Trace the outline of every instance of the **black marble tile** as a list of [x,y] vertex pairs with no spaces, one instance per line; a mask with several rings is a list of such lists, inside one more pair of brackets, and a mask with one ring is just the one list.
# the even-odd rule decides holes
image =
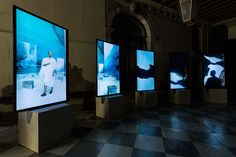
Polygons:
[[236,114],[235,116],[236,113],[232,113],[228,116],[233,120],[231,121],[236,121]]
[[228,148],[236,157],[236,148],[234,148],[228,147]]
[[133,147],[136,139],[136,134],[127,133],[115,132],[114,132],[108,140],[107,143],[119,145]]
[[122,123],[133,124],[138,124],[140,122],[139,118],[135,118],[127,117],[122,121]]
[[92,128],[78,127],[74,127],[76,128],[72,128],[71,137],[79,138],[83,138],[84,137],[93,130]]
[[180,123],[179,123],[175,121],[160,120],[160,124],[161,128],[166,128],[179,129],[183,129],[183,128]]
[[137,148],[133,149],[132,156],[133,157],[165,157],[165,153],[157,152],[147,150],[135,149]]
[[80,142],[65,154],[66,157],[96,157],[103,147],[104,145],[104,143],[97,142],[91,141],[83,140]]
[[169,109],[164,109],[160,108],[159,111],[159,115],[169,115],[173,114],[173,111]]
[[45,152],[44,153],[40,153],[40,154],[35,153],[29,156],[30,157],[64,157],[62,156],[53,154]]
[[104,122],[98,126],[97,129],[109,130],[113,131],[117,128],[120,123],[112,122]]
[[202,143],[207,144],[214,145],[218,145],[222,146],[223,145],[220,141],[220,137],[216,134],[212,133],[201,132],[191,131],[186,131],[190,139],[194,142]]
[[186,112],[185,110],[185,113],[182,109],[182,111],[174,111],[174,114],[172,115],[174,115],[181,118],[181,117],[186,118],[186,117],[193,118],[192,114],[190,112]]
[[209,118],[209,115],[205,113],[191,113],[193,117],[202,118]]
[[230,127],[236,127],[236,121],[226,121],[225,124]]
[[152,136],[162,137],[161,128],[159,127],[154,127],[142,125],[139,125],[138,128],[138,132],[137,133],[141,135],[145,135]]
[[127,118],[141,118],[142,116],[142,112],[132,112],[127,114],[124,116]]
[[198,143],[194,143],[194,145],[199,152],[199,154],[203,157],[234,157],[233,153],[231,152],[230,151],[228,148],[220,146],[212,145]]
[[157,113],[143,113],[142,118],[147,119],[159,119],[159,114]]
[[166,152],[167,153],[175,155],[190,157],[200,157],[199,153],[195,147],[192,142],[186,141],[177,140],[173,139],[167,139],[165,138],[163,139]]
[[222,123],[232,122],[231,121],[234,123],[232,118],[231,118],[228,116],[220,116],[222,115],[213,116],[211,115],[210,117],[221,122]]

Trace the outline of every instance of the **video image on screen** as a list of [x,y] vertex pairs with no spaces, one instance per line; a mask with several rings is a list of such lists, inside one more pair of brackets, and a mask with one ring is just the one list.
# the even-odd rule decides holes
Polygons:
[[188,55],[185,53],[173,53],[171,54],[170,55],[170,89],[186,89],[187,87],[187,73],[188,59]]
[[119,66],[120,62],[119,55],[119,47],[120,46],[109,43],[103,41],[97,40],[97,96],[105,96],[109,95],[120,94],[120,71]]
[[66,101],[67,99],[67,73],[66,69],[67,65],[67,30],[49,22],[23,10],[17,7],[14,7],[15,25],[14,31],[15,35],[15,61],[14,66],[15,70],[16,106],[16,111],[23,110]]
[[207,88],[216,89],[220,88],[224,88],[225,86],[225,74],[224,59],[224,55],[222,54],[208,54],[204,55],[204,86]]
[[137,65],[137,91],[148,91],[155,90],[155,74],[154,57],[154,52],[150,51],[138,50],[136,51]]

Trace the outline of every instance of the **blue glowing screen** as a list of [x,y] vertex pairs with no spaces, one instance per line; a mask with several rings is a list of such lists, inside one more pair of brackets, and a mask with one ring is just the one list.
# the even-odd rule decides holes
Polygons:
[[120,94],[120,71],[119,66],[120,62],[119,55],[119,47],[120,46],[109,43],[103,41],[97,40],[97,96],[105,96],[109,95]]
[[225,86],[225,74],[224,59],[224,55],[222,54],[208,54],[204,55],[204,86],[207,88],[217,89],[218,88],[224,88]]
[[67,35],[67,30],[40,18],[33,15],[18,8],[15,8],[15,46],[16,50],[15,50],[16,90],[16,111],[23,110],[33,108],[65,101],[67,100],[67,83],[66,71]]
[[155,90],[155,74],[154,57],[154,52],[151,51],[137,50],[136,54],[137,58],[137,91],[146,91]]

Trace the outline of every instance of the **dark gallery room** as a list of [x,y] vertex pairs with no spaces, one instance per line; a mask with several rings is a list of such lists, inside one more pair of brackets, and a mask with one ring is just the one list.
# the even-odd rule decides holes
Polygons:
[[0,157],[232,157],[236,156],[236,75],[235,71],[236,63],[235,59],[236,45],[236,0],[230,0],[29,0],[25,1],[15,0],[0,0],[0,140]]

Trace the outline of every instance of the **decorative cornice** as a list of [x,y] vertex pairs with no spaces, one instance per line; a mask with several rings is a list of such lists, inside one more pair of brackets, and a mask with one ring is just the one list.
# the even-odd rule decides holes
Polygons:
[[161,17],[167,18],[173,21],[178,22],[179,22],[179,16],[178,11],[172,8],[170,8],[161,4],[157,2],[155,2],[151,0],[112,0],[112,1],[117,3],[127,8],[129,8],[129,10],[131,13],[135,12],[136,8],[138,11],[138,6],[142,6],[140,7],[143,12],[147,12],[150,13],[155,14]]

